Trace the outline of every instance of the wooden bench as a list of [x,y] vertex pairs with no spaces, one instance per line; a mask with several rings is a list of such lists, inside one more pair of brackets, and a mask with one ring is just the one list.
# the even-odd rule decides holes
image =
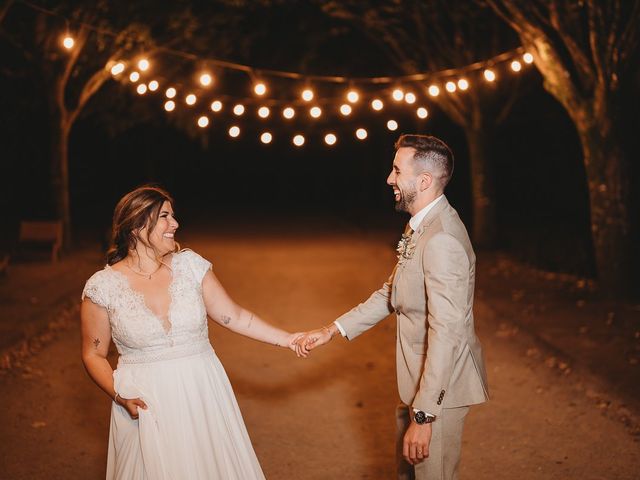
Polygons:
[[63,234],[62,221],[22,221],[20,225],[20,229],[18,242],[20,246],[45,246],[51,248],[51,262],[57,262],[59,250],[62,246]]

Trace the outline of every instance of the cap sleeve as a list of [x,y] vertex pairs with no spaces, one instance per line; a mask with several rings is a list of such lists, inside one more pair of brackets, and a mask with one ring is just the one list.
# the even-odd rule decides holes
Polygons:
[[185,258],[196,280],[201,283],[207,271],[212,270],[212,264],[201,256],[195,252],[191,250],[185,250],[180,253],[182,254]]
[[102,272],[97,272],[86,282],[82,294],[81,299],[89,298],[92,302],[105,308],[108,306],[108,301],[106,289],[106,286],[102,280],[103,280]]

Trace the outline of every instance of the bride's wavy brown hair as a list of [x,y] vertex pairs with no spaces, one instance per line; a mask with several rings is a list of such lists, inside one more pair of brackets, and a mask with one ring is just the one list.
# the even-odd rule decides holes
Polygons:
[[[145,226],[151,232],[157,223],[162,205],[167,200],[173,208],[174,201],[167,191],[157,186],[145,185],[128,193],[120,199],[114,211],[112,227],[112,235],[110,248],[107,254],[107,265],[113,265],[126,257],[130,250],[134,249],[139,241],[149,248],[154,248],[136,233]],[[176,250],[180,249],[176,243]]]

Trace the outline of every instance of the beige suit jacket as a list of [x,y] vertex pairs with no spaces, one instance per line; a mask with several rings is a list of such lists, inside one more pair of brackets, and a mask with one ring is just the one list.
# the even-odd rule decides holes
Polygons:
[[396,354],[398,387],[402,402],[415,408],[436,415],[441,413],[442,409],[477,404],[488,400],[488,388],[481,346],[474,329],[473,305],[475,276],[475,256],[466,230],[456,211],[452,208],[445,197],[434,205],[412,236],[411,241],[415,246],[411,257],[399,261],[387,282],[364,302],[337,319],[351,341],[395,311],[397,318],[397,350]]

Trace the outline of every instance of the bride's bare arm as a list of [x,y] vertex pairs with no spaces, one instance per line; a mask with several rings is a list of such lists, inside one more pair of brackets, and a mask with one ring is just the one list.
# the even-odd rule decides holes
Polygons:
[[94,303],[86,297],[81,304],[82,356],[82,360],[89,375],[98,386],[117,403],[125,407],[133,418],[137,418],[137,407],[147,408],[142,399],[126,399],[116,396],[113,379],[113,370],[107,360],[107,356],[111,339],[111,331],[108,316],[106,309]]
[[253,339],[278,346],[289,348],[301,356],[307,356],[305,352],[294,343],[301,334],[287,332],[272,325],[263,320],[255,314],[235,303],[227,293],[213,272],[209,271],[204,276],[202,284],[204,302],[208,316],[221,325],[237,333]]

